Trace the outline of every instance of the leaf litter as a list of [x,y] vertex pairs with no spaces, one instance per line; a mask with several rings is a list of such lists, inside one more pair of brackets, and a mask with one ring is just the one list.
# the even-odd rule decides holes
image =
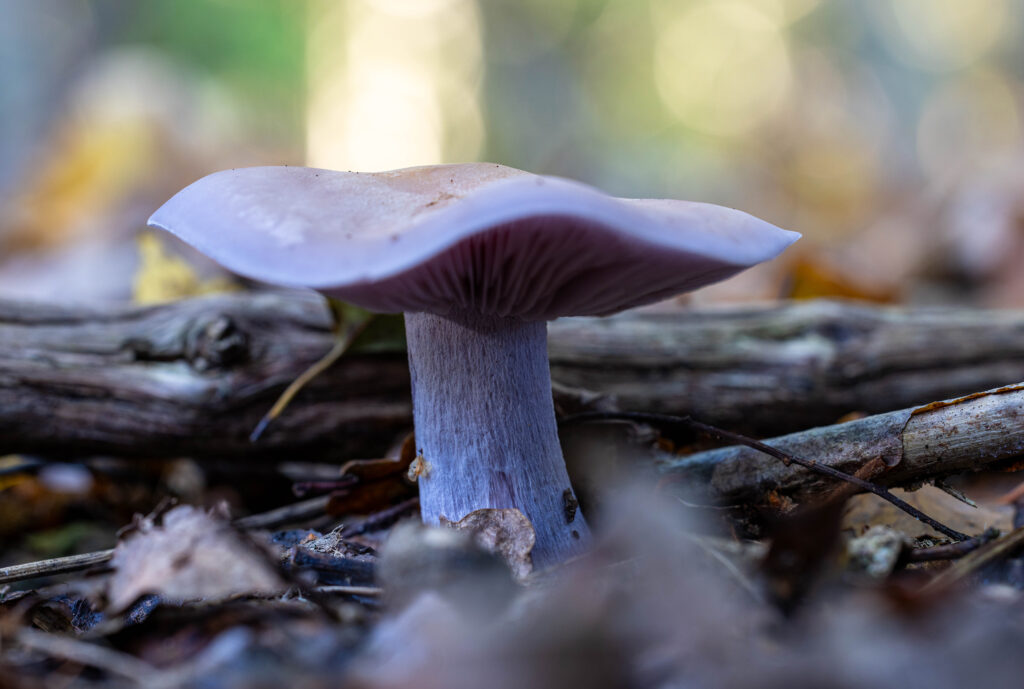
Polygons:
[[[530,523],[516,510],[484,510],[460,521],[458,529],[425,527],[411,518],[389,528],[381,548],[344,537],[344,524],[323,533],[309,528],[239,532],[222,506],[209,510],[183,505],[139,520],[121,539],[106,570],[2,598],[0,631],[5,641],[0,667],[34,683],[61,671],[70,686],[197,686],[509,687],[818,686],[869,687],[901,677],[905,686],[951,687],[983,675],[988,687],[1016,686],[1020,643],[1024,643],[1024,601],[999,582],[933,592],[922,587],[927,571],[900,563],[912,539],[890,528],[877,545],[861,544],[841,529],[844,510],[781,516],[768,554],[661,490],[624,481],[604,500],[598,543],[590,554],[557,568],[523,576],[530,545]],[[42,632],[57,635],[54,645],[40,643]]]
[[[61,581],[38,579],[0,588],[0,686],[100,686],[444,688],[507,687],[871,687],[899,682],[904,687],[961,687],[984,678],[986,687],[1019,687],[1024,626],[1024,567],[1020,530],[1000,539],[991,526],[1009,531],[1015,507],[984,499],[976,509],[933,488],[901,494],[903,501],[972,537],[955,543],[877,498],[831,487],[814,500],[775,492],[774,509],[761,513],[689,502],[685,491],[607,472],[580,482],[593,484],[598,539],[591,553],[552,569],[535,572],[530,559],[533,528],[518,510],[481,510],[443,528],[422,526],[416,518],[415,484],[407,480],[416,444],[407,437],[398,459],[355,460],[343,466],[324,500],[232,521],[223,502],[210,510],[184,504],[135,519],[107,560]],[[976,497],[977,484],[957,489]]]

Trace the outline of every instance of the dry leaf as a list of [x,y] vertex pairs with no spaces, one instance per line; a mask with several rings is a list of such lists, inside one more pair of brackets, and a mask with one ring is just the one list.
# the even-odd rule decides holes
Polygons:
[[517,580],[522,580],[533,571],[531,552],[535,543],[535,532],[529,519],[517,509],[481,509],[470,513],[457,522],[451,522],[441,516],[441,525],[471,533],[478,546],[504,560]]
[[114,611],[123,610],[144,594],[155,594],[168,603],[192,600],[222,599],[238,594],[269,594],[285,590],[287,585],[265,555],[241,537],[223,516],[190,506],[181,506],[167,512],[159,526],[148,520],[140,520],[137,530],[117,545],[111,563],[114,572],[107,589],[109,608]]
[[397,460],[388,458],[365,460],[352,460],[341,466],[340,477],[354,477],[359,480],[354,486],[338,492],[332,495],[326,509],[327,513],[333,516],[352,514],[368,514],[385,509],[414,495],[416,491],[407,478],[409,467],[415,456],[415,444],[413,435],[409,435],[402,444],[400,456]]
[[[912,492],[894,488],[893,493],[915,507],[949,527],[968,534],[979,534],[993,526],[1004,531],[1012,530],[1012,508],[986,506],[972,507],[948,495],[938,488],[929,485]],[[870,526],[888,526],[911,537],[925,536],[931,538],[945,540],[944,536],[873,494],[861,494],[849,499],[841,528],[860,534]]]
[[202,281],[192,267],[181,258],[168,253],[159,239],[151,232],[139,234],[138,241],[140,265],[134,279],[133,294],[134,301],[139,304],[152,304],[166,302],[218,291],[227,291],[232,289],[232,283],[223,277]]

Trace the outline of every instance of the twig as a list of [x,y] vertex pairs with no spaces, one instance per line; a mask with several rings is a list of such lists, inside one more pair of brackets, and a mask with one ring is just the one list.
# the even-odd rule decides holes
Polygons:
[[395,505],[370,515],[359,523],[351,526],[344,526],[339,535],[343,538],[371,532],[386,528],[400,519],[415,511],[419,506],[419,497],[413,497]]
[[[30,579],[79,571],[107,562],[113,557],[114,549],[99,551],[39,561],[0,568],[0,585]],[[267,512],[241,518],[234,521],[235,526],[244,529],[256,529],[269,528],[300,519],[316,516],[323,513],[329,500],[329,496],[322,496],[271,510]]]
[[292,548],[288,558],[284,562],[284,570],[289,573],[296,570],[313,570],[321,580],[326,580],[323,585],[358,585],[373,582],[375,574],[375,565],[373,561],[343,556],[334,556],[297,546]]
[[1018,528],[1006,536],[986,544],[958,560],[925,585],[922,590],[929,591],[947,587],[956,583],[987,565],[1009,555],[1016,550],[1024,546],[1024,528]]
[[0,584],[12,583],[23,580],[78,571],[109,561],[114,553],[113,549],[51,559],[0,568]]
[[672,426],[686,426],[717,439],[743,445],[769,455],[788,465],[792,463],[826,476],[852,484],[889,502],[906,513],[956,541],[967,540],[969,536],[944,525],[891,493],[885,488],[827,465],[793,455],[746,436],[709,425],[684,416],[637,412],[610,412],[597,411],[582,413],[563,418],[559,424],[563,426],[594,421],[625,420],[653,425],[657,427]]
[[260,529],[271,528],[302,519],[323,515],[331,496],[319,496],[262,513],[239,518],[234,521],[235,526],[244,529]]
[[57,634],[41,632],[30,628],[22,628],[17,631],[14,638],[19,645],[52,658],[59,658],[102,670],[110,674],[125,678],[145,687],[152,687],[164,684],[160,680],[162,673],[155,667],[131,655],[92,643]]
[[746,591],[756,603],[761,603],[765,601],[761,591],[741,569],[715,545],[712,545],[712,540],[695,534],[686,533],[684,536],[724,567],[727,572],[734,578],[738,585]]
[[332,480],[318,480],[294,482],[292,485],[292,493],[297,497],[304,497],[312,493],[320,495],[331,494],[351,487],[359,482],[359,478],[355,476],[346,476],[341,478]]
[[998,537],[998,530],[990,528],[978,537],[973,537],[957,543],[923,548],[912,549],[906,552],[903,557],[903,562],[908,563],[938,561],[959,559],[974,551]]
[[383,593],[383,589],[379,587],[365,586],[341,586],[335,585],[333,586],[319,586],[315,587],[311,590],[321,594],[333,594],[356,595],[376,597]]

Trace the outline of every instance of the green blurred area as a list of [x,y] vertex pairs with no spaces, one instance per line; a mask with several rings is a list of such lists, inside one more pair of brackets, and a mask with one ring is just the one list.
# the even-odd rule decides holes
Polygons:
[[[249,0],[245,2],[230,2],[222,0],[151,0],[144,3],[133,3],[122,16],[112,37],[112,43],[143,43],[157,49],[173,52],[196,67],[223,78],[236,79],[255,88],[271,85],[293,89],[302,84],[305,18],[301,2],[285,2],[281,0]],[[97,4],[102,13],[104,6],[124,8],[124,3],[105,0]]]
[[301,133],[305,92],[305,52],[306,13],[303,0],[177,0],[155,0],[139,3],[126,3],[119,0],[96,0],[97,15],[112,17],[106,42],[113,46],[144,45],[172,56],[197,72],[227,85],[254,108],[271,110],[284,126],[279,129]]

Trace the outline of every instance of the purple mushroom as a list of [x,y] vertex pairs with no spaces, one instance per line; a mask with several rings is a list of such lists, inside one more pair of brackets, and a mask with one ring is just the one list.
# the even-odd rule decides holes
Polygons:
[[737,210],[686,201],[616,199],[575,181],[532,174],[499,165],[481,163],[431,166],[376,173],[355,173],[292,167],[260,167],[221,171],[199,180],[175,195],[150,218],[149,225],[170,231],[232,271],[260,281],[311,288],[374,311],[405,312],[417,447],[422,458],[419,481],[423,521],[436,525],[442,517],[454,522],[482,508],[517,508],[531,520],[536,533],[533,564],[542,568],[584,550],[590,533],[578,510],[558,442],[546,348],[546,320],[569,315],[605,315],[702,287],[776,256],[799,237]]

